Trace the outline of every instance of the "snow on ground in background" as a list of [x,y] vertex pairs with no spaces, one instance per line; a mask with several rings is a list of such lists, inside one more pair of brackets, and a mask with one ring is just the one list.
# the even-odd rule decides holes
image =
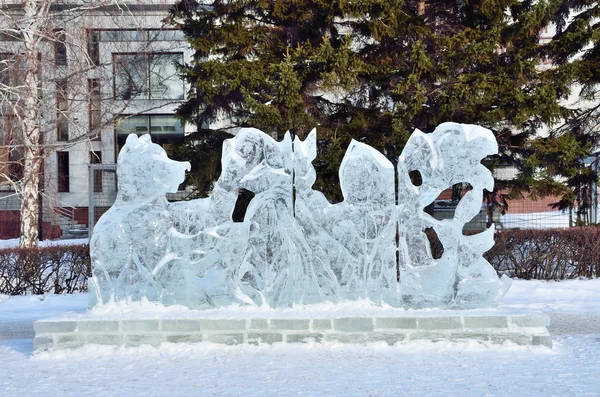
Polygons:
[[[77,312],[85,312],[87,308],[88,299],[86,294],[61,295],[47,294],[48,295],[14,296],[0,295],[0,340],[10,339],[33,338],[34,334],[33,329],[33,322],[37,320],[52,317],[57,317],[66,313]],[[1,363],[0,365],[0,379],[1,377]],[[0,385],[0,397],[2,395]]]
[[556,312],[576,314],[585,313],[600,315],[600,279],[587,280],[583,279],[581,280],[549,281],[531,280],[514,280],[511,287],[500,306],[501,308],[510,309],[527,309],[546,312]]
[[[78,239],[53,240],[44,240],[39,242],[40,247],[52,246],[63,245],[71,245],[88,244],[88,238],[82,238]],[[19,246],[19,238],[11,239],[0,240],[0,249],[9,248],[14,248]]]
[[[553,315],[560,312],[569,316],[560,333],[553,334],[554,348],[516,346],[512,344],[489,346],[475,343],[419,342],[401,343],[391,347],[384,344],[348,345],[336,343],[251,346],[226,346],[207,343],[195,344],[164,344],[159,347],[119,348],[100,346],[87,346],[80,349],[32,355],[32,338],[0,340],[0,397],[43,396],[235,396],[453,396],[600,396],[600,323],[580,330],[577,325],[600,314],[600,279],[554,282],[515,280],[500,309],[542,311]],[[0,335],[4,320],[30,321],[63,312],[85,313],[87,302],[87,294],[67,296],[46,295],[44,301],[35,296],[0,298]]]
[[35,320],[53,316],[67,312],[83,312],[87,310],[88,300],[88,293],[78,293],[69,295],[57,295],[53,294],[21,296],[14,296],[0,295],[0,322],[12,320]]
[[569,216],[568,212],[558,210],[552,211],[533,213],[511,214],[510,213],[500,216],[500,222],[504,229],[516,228],[531,229],[565,228],[569,228]]

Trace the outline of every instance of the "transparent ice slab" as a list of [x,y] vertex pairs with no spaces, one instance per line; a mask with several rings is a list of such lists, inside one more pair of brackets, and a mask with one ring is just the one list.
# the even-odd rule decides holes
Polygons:
[[[168,204],[164,194],[176,191],[190,163],[170,160],[162,148],[152,143],[149,136],[130,135],[118,158],[119,189],[116,202],[97,223],[90,244],[93,274],[90,283],[90,305],[113,301],[145,299],[195,308],[216,307],[234,303],[280,307],[314,303],[364,299],[397,307],[490,307],[496,305],[509,287],[509,280],[500,278],[482,255],[493,245],[493,224],[487,231],[474,235],[463,235],[462,229],[481,209],[483,189],[493,189],[493,176],[480,162],[485,156],[498,152],[492,132],[478,126],[443,123],[431,134],[414,131],[397,163],[398,201],[396,205],[395,168],[387,158],[370,146],[353,140],[348,147],[339,171],[343,202],[331,205],[322,193],[311,189],[317,177],[312,162],[317,157],[316,130],[311,131],[304,141],[286,134],[280,143],[258,129],[245,128],[223,144],[222,172],[208,198]],[[453,219],[438,221],[423,211],[442,191],[459,182],[468,183],[472,187],[458,204]],[[241,188],[255,193],[242,222],[232,222],[232,214]],[[441,258],[433,258],[425,229],[434,230],[445,250]],[[419,171],[422,183],[416,186],[410,176],[413,171]]]

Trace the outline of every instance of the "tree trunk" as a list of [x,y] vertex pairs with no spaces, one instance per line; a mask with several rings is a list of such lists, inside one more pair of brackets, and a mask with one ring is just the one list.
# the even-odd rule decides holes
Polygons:
[[41,38],[37,21],[37,1],[28,1],[25,6],[25,24],[30,25],[23,30],[25,49],[25,96],[23,100],[22,128],[24,151],[24,168],[23,179],[21,183],[21,196],[20,247],[26,248],[38,246],[39,211],[39,186],[41,166],[43,159],[43,151],[40,133],[40,99],[38,93],[39,43]]
[[37,247],[38,243],[39,213],[39,202],[38,198],[39,194],[40,168],[42,159],[34,154],[30,148],[26,148],[24,163],[24,172],[22,184],[22,190],[20,208],[20,247],[24,248]]

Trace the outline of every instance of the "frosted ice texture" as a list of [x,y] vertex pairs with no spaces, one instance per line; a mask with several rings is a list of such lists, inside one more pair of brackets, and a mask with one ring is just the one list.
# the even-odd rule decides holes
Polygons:
[[176,192],[179,184],[183,182],[186,170],[190,169],[189,163],[170,160],[160,146],[151,143],[149,134],[139,138],[134,135],[130,135],[119,155],[117,172],[118,178],[118,192],[116,202],[100,219],[96,225],[90,244],[93,274],[90,285],[90,303],[127,299],[138,300],[145,297],[151,300],[158,300],[165,286],[163,274],[172,272],[179,280],[185,273],[185,258],[193,254],[186,251],[176,252],[172,239],[177,238],[173,225],[173,221],[165,194],[169,192]]
[[[371,146],[352,140],[338,172],[344,201],[331,205],[323,194],[311,188],[317,178],[312,162],[317,156],[315,129],[302,141],[287,134],[280,143],[258,129],[246,128],[223,144],[222,171],[209,198],[168,204],[164,193],[176,191],[190,163],[170,160],[159,146],[151,143],[149,136],[129,136],[118,158],[119,192],[115,203],[96,225],[90,245],[93,273],[90,283],[90,306],[111,301],[143,299],[198,308],[216,307],[234,303],[278,307],[325,302],[366,299],[396,307],[487,307],[496,305],[509,286],[508,280],[499,280],[495,272],[481,255],[493,245],[493,227],[478,235],[464,236],[461,228],[480,211],[483,189],[493,188],[492,176],[479,160],[498,150],[492,133],[482,127],[444,123],[431,134],[414,131],[398,162],[398,206],[395,195],[395,172],[393,164]],[[473,188],[460,201],[453,219],[437,221],[423,210],[443,190],[459,182],[469,182]],[[241,187],[255,194],[248,207],[243,222],[232,222],[232,215]],[[439,260],[432,257],[424,228],[434,228],[444,247],[444,254]],[[423,185],[412,185],[409,171],[421,172]]]
[[316,158],[316,133],[313,129],[304,142],[296,138],[294,143],[295,199],[295,212],[297,223],[302,231],[302,248],[306,253],[305,257],[318,278],[324,300],[334,301],[340,299],[369,299],[379,304],[384,302],[398,307],[399,303],[396,263],[396,216],[394,184],[394,167],[382,154],[365,144],[352,140],[340,167],[339,177],[344,201],[332,206],[321,193],[311,189],[317,176],[311,162]]
[[[480,162],[485,156],[497,153],[498,147],[492,132],[482,127],[452,123],[443,123],[437,127],[433,133],[427,134],[417,130],[411,135],[399,159],[398,166],[398,203],[399,258],[402,304],[411,307],[458,307],[463,308],[496,306],[511,285],[508,277],[500,280],[492,267],[481,255],[493,246],[494,226],[479,234],[465,236],[462,231],[465,224],[480,212],[484,189],[492,191],[494,183],[492,174]],[[432,203],[442,191],[459,182],[469,183],[473,188],[466,193],[457,206],[453,219],[437,220],[424,212],[425,207]],[[440,259],[433,259],[428,238],[423,230],[432,227],[445,249]],[[419,171],[422,182],[419,186],[414,186],[408,174],[412,171]]]

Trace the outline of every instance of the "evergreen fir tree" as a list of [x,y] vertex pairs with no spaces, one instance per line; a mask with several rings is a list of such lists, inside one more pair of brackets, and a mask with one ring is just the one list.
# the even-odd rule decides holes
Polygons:
[[[370,144],[386,155],[394,164],[411,132],[416,128],[428,132],[444,121],[479,124],[493,130],[502,152],[489,165],[515,164],[520,172],[517,180],[499,183],[487,200],[501,205],[505,203],[499,189],[510,188],[514,196],[528,190],[535,196],[558,194],[564,198],[562,205],[575,199],[575,187],[595,177],[579,162],[596,143],[597,137],[590,129],[595,114],[567,107],[560,101],[568,98],[575,80],[583,85],[585,94],[594,99],[598,76],[598,50],[595,46],[575,63],[571,58],[599,37],[592,18],[597,14],[597,3],[584,1],[458,0],[423,1],[419,0],[214,0],[209,5],[193,0],[181,0],[172,10],[171,21],[185,32],[196,51],[192,63],[183,67],[183,74],[191,86],[189,100],[179,108],[179,116],[198,125],[198,133],[192,136],[190,142],[205,142],[212,131],[202,127],[220,118],[227,118],[233,127],[255,126],[279,138],[288,130],[302,138],[315,126],[318,130],[321,150],[316,164],[318,179],[315,187],[334,200],[340,199],[337,178],[338,165],[351,138]],[[540,43],[540,35],[550,23],[558,24],[557,36],[548,43]],[[565,124],[543,138],[535,138],[542,127]],[[571,11],[582,11],[572,24],[565,23]],[[554,62],[553,66],[539,65],[544,59]],[[590,119],[584,127],[581,123],[588,115]],[[566,183],[555,176],[566,178]]]

